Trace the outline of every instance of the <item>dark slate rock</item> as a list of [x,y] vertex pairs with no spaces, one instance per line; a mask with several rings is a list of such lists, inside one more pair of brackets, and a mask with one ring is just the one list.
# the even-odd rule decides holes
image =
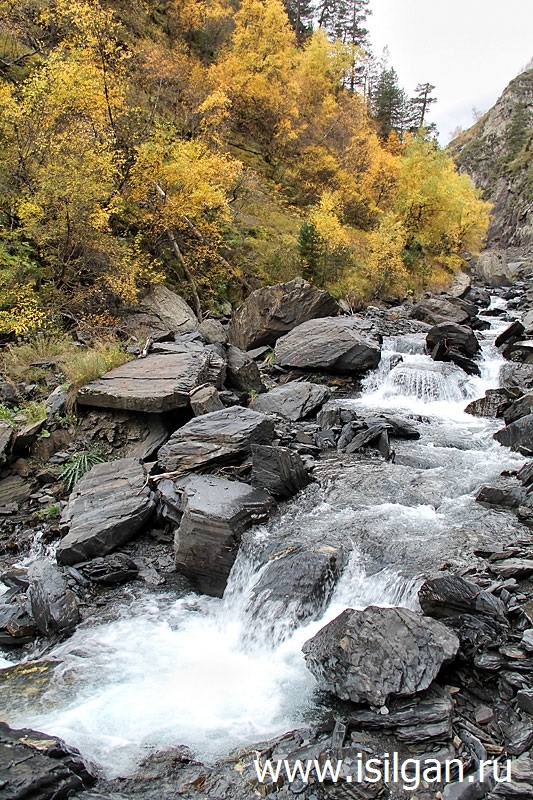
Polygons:
[[508,641],[509,633],[509,627],[506,621],[499,618],[464,613],[446,618],[446,625],[455,632],[459,639],[463,656],[468,659],[473,659],[481,651],[505,645]]
[[[530,800],[533,796],[533,758],[522,756],[520,758],[512,759],[510,766],[510,771],[511,781],[498,783],[487,797],[487,800]],[[507,776],[502,764],[502,777]]]
[[506,578],[531,575],[533,572],[533,560],[525,558],[508,558],[493,563],[489,565],[489,569],[500,577],[505,579]]
[[517,474],[518,478],[523,485],[528,487],[533,484],[533,461],[528,461],[524,465]]
[[13,433],[13,426],[4,420],[0,420],[0,465],[6,462],[7,456]]
[[39,630],[44,636],[51,636],[55,634],[69,634],[73,632],[79,621],[79,601],[75,594],[69,589],[66,581],[59,569],[51,563],[42,561],[32,565],[29,571],[30,584],[27,593],[31,614],[34,619]]
[[312,320],[297,327],[278,341],[275,348],[276,362],[282,366],[306,369],[323,370],[338,373],[360,373],[376,367],[381,357],[381,338],[370,321],[353,316]]
[[486,308],[490,305],[491,299],[489,292],[479,287],[472,287],[465,296],[466,300],[472,303],[480,308]]
[[78,751],[68,746],[58,738],[28,729],[14,730],[4,723],[0,723],[0,800],[63,800],[93,784],[95,779],[89,772]]
[[345,448],[346,453],[351,454],[362,450],[364,447],[373,446],[378,450],[382,434],[386,433],[387,429],[386,424],[375,424],[355,434],[349,443]]
[[495,345],[499,347],[506,343],[511,339],[520,338],[525,332],[525,328],[523,324],[519,321],[515,320],[495,339]]
[[216,411],[224,410],[224,406],[220,398],[218,390],[213,385],[204,385],[193,390],[190,395],[190,405],[194,416],[199,416]]
[[310,478],[308,473],[300,456],[294,451],[284,447],[275,447],[267,445],[252,445],[251,449],[252,455],[252,469],[251,482],[254,486],[266,489],[277,498],[285,499],[290,497],[308,485]]
[[456,323],[461,325],[468,321],[471,316],[475,315],[476,310],[473,306],[473,314],[468,306],[472,307],[472,304],[466,304],[466,308],[453,298],[439,297],[435,297],[426,299],[415,305],[411,311],[410,317],[433,325],[439,325],[442,323]]
[[394,415],[388,415],[381,414],[374,417],[365,417],[364,421],[366,425],[370,426],[376,424],[385,424],[387,428],[388,433],[391,438],[396,438],[412,440],[416,440],[420,438],[420,432],[410,421],[400,416]]
[[[134,360],[112,370],[99,379],[88,384],[80,389],[77,396],[78,403],[90,406],[158,413],[188,406],[190,391],[203,383],[212,383],[220,388],[223,382],[225,366],[223,360],[211,351],[199,344],[191,343],[171,343],[167,345],[155,345],[153,353],[144,358]],[[163,348],[157,351],[157,347]]]
[[533,455],[533,413],[521,418],[502,429],[496,432],[493,436],[499,443],[525,455]]
[[476,356],[480,349],[479,341],[470,327],[454,323],[441,323],[431,328],[426,337],[426,343],[427,347],[430,352],[434,350],[437,345],[444,344],[446,349],[455,348],[468,357]]
[[256,632],[261,638],[269,634],[278,641],[287,637],[299,624],[312,619],[319,619],[327,606],[340,576],[346,564],[346,553],[337,548],[324,545],[311,549],[298,545],[276,555],[270,560],[253,589],[245,611],[248,622],[248,629]]
[[525,711],[533,717],[533,689],[526,689],[518,691],[516,698],[518,708]]
[[198,331],[206,342],[212,344],[218,343],[223,344],[227,343],[228,337],[227,331],[223,324],[218,320],[207,318],[198,327]]
[[479,614],[502,619],[506,619],[505,606],[500,599],[473,583],[458,575],[448,575],[425,581],[418,593],[419,602],[424,614],[436,618],[450,617],[465,613]]
[[315,288],[301,278],[297,278],[287,283],[261,288],[251,293],[244,303],[235,312],[229,328],[229,338],[231,343],[244,350],[255,348],[264,345],[274,345],[277,339],[307,320],[333,316],[339,313],[339,307],[336,301],[329,293]]
[[517,388],[524,392],[529,389],[533,389],[533,364],[504,364],[501,368],[499,378],[501,387],[510,389]]
[[29,614],[27,597],[16,588],[4,594],[0,599],[0,647],[22,646],[32,641],[37,634],[37,628],[33,619]]
[[192,420],[175,432],[159,452],[158,459],[159,463],[165,471],[191,472],[200,469],[204,470],[227,464],[238,464],[251,453],[251,444],[270,444],[274,436],[274,421],[261,413],[243,407],[233,406],[227,409],[206,414]]
[[61,541],[57,551],[57,560],[64,564],[74,564],[105,555],[130,539],[149,521],[155,507],[155,497],[147,485],[146,474],[140,462],[135,459],[120,459],[113,462],[95,465],[76,485],[62,514],[61,525],[68,531]]
[[253,525],[264,522],[276,506],[268,492],[243,483],[212,476],[189,475],[174,482],[177,491],[182,493],[182,515],[180,524],[175,533],[175,558],[177,571],[184,573],[202,593],[219,597],[223,594],[230,571],[236,557],[242,533]]
[[277,414],[293,421],[303,419],[317,411],[330,396],[329,387],[305,381],[294,381],[275,388],[266,393],[255,398],[253,402],[254,410],[268,414]]
[[526,504],[527,498],[527,491],[522,487],[496,487],[484,486],[477,492],[476,501],[490,505],[508,508],[516,508]]
[[194,312],[182,298],[161,284],[157,284],[142,298],[132,314],[125,319],[122,326],[125,332],[134,334],[140,337],[150,336],[155,339],[164,334],[181,334],[194,331],[198,326],[198,321]]
[[94,559],[80,568],[82,573],[93,583],[105,585],[117,585],[127,582],[136,578],[138,574],[138,568],[134,561],[123,553],[114,553],[103,557]]
[[234,345],[229,345],[227,349],[227,385],[238,392],[261,392],[263,389],[262,379],[256,362],[247,354]]
[[318,680],[320,688],[333,693],[342,699],[382,706],[391,695],[411,695],[428,688],[442,666],[454,658],[459,648],[459,641],[455,634],[441,623],[430,618],[422,617],[405,608],[383,608],[371,606],[363,611],[348,609],[323,628],[302,646],[307,666]]
[[506,410],[516,397],[516,390],[513,390],[501,388],[488,390],[483,397],[470,402],[465,409],[466,413],[477,416],[494,418],[501,417]]
[[531,391],[520,398],[515,400],[506,410],[503,415],[506,426],[524,417],[533,413],[533,392]]

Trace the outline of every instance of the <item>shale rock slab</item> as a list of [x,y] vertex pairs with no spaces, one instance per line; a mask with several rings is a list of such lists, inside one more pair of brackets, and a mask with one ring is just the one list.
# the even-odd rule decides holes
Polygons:
[[175,489],[182,494],[182,520],[175,532],[175,556],[176,568],[188,577],[200,592],[213,596],[222,597],[229,573],[236,557],[242,533],[254,524],[264,523],[276,505],[271,496],[265,491],[237,481],[230,481],[215,476],[189,475],[174,482]]
[[132,538],[149,520],[155,507],[155,497],[146,484],[146,473],[140,462],[135,459],[127,458],[96,465],[76,484],[61,518],[61,526],[69,531],[61,540],[57,552],[57,560],[64,564],[74,564],[105,555]]
[[252,444],[270,444],[274,436],[274,421],[261,413],[243,407],[235,406],[230,408],[205,414],[192,420],[177,430],[160,450],[158,460],[164,471],[180,471],[184,473],[208,469],[227,464],[237,464],[250,454]]
[[458,637],[441,623],[421,616],[405,608],[384,608],[371,606],[363,611],[347,609],[303,645],[307,666],[318,680],[320,688],[333,693],[342,699],[378,706],[385,704],[390,696],[409,696],[428,688],[443,665],[454,658],[459,648]]
[[361,373],[376,367],[381,357],[381,338],[371,322],[354,316],[345,317],[333,317],[305,322],[277,341],[275,349],[276,362],[281,366],[308,369],[323,370],[338,373]]
[[55,634],[69,634],[73,632],[79,621],[79,601],[75,594],[69,589],[66,581],[59,569],[51,563],[42,561],[32,565],[29,572],[30,582],[28,590],[28,598],[31,614],[39,630],[43,635],[48,636]]
[[230,342],[243,350],[247,350],[265,345],[274,345],[277,339],[307,320],[337,315],[340,309],[335,299],[328,292],[316,289],[301,278],[297,278],[287,283],[261,288],[251,293],[234,314],[229,330]]
[[330,390],[325,386],[305,381],[300,382],[294,381],[277,387],[264,394],[257,397],[253,403],[254,410],[268,414],[277,414],[293,421],[302,419],[316,411],[326,402],[330,395]]
[[251,482],[254,486],[267,489],[274,496],[281,499],[287,499],[308,485],[310,481],[309,475],[299,454],[288,448],[278,446],[260,445],[252,445],[252,471]]
[[499,443],[525,455],[533,455],[533,414],[529,414],[513,422],[506,427],[496,432],[493,436]]

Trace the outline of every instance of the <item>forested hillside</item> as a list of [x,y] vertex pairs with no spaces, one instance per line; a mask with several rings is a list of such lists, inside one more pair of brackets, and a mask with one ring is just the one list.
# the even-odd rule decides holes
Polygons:
[[301,2],[286,9],[278,0],[243,0],[239,5],[225,0],[132,0],[126,3],[83,0],[0,1],[0,326],[5,334],[78,323],[106,325],[151,282],[164,281],[188,298],[199,316],[222,301],[238,302],[251,287],[300,275],[347,297],[354,307],[371,299],[443,283],[460,266],[463,250],[477,251],[487,228],[488,207],[424,127],[431,85],[419,85],[408,122],[398,111],[403,101],[392,69],[384,69],[372,78],[364,24],[367,3],[356,0],[350,6],[326,4],[313,12]]

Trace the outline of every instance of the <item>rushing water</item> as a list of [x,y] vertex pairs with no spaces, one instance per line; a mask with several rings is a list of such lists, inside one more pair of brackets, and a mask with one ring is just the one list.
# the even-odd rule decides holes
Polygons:
[[[201,760],[212,760],[237,745],[258,741],[304,723],[313,716],[315,681],[305,667],[300,647],[312,634],[347,607],[365,607],[371,604],[417,606],[416,592],[424,575],[449,562],[465,563],[478,544],[509,540],[520,530],[514,515],[487,509],[474,502],[477,488],[496,479],[502,470],[517,468],[523,460],[493,442],[492,434],[501,424],[464,414],[465,403],[497,385],[501,358],[493,346],[494,336],[505,323],[497,322],[493,330],[483,334],[482,376],[474,379],[452,365],[436,364],[423,353],[423,336],[399,336],[385,340],[381,365],[368,379],[361,397],[343,402],[369,415],[384,411],[410,416],[423,434],[418,441],[394,440],[397,463],[388,463],[377,457],[332,456],[321,461],[316,470],[318,481],[285,506],[269,524],[252,530],[244,539],[223,600],[193,596],[179,599],[138,589],[115,622],[85,624],[49,655],[59,661],[51,688],[44,695],[6,711],[9,724],[28,726],[61,736],[111,776],[127,774],[151,749],[187,743]],[[278,608],[279,620],[250,623],[245,608],[270,551],[294,543],[341,545],[352,553],[323,618],[292,629],[289,609]],[[252,624],[255,636],[247,635]]]

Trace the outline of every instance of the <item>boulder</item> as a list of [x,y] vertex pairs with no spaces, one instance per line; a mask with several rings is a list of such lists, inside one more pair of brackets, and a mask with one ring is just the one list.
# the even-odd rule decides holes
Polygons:
[[146,473],[138,459],[126,458],[96,465],[78,481],[62,514],[61,525],[67,531],[57,549],[57,561],[64,564],[74,564],[105,555],[130,539],[149,521],[155,507],[155,497],[147,484]]
[[506,619],[505,606],[500,599],[473,583],[458,575],[448,575],[441,577],[427,580],[421,587],[418,594],[419,603],[424,614],[436,618],[442,618],[456,616],[464,613],[473,614],[479,614],[502,619]]
[[94,783],[95,779],[89,772],[78,751],[68,746],[60,738],[27,729],[16,730],[1,722],[0,727],[0,798],[6,800],[66,800]]
[[305,381],[293,381],[277,387],[254,399],[253,404],[254,410],[268,414],[276,414],[294,421],[300,420],[314,413],[326,402],[330,395],[330,390],[325,386]]
[[174,482],[176,490],[182,494],[182,515],[180,524],[175,533],[175,561],[177,570],[186,575],[200,592],[213,596],[222,597],[229,573],[236,557],[243,532],[253,525],[265,522],[276,505],[267,492],[244,483],[206,475],[189,475]]
[[508,425],[524,417],[533,413],[533,391],[528,392],[520,398],[516,399],[512,403],[505,411],[503,415],[505,423]]
[[229,338],[231,343],[244,350],[255,348],[264,345],[274,345],[277,339],[308,320],[339,314],[339,307],[335,299],[327,292],[315,288],[301,278],[297,278],[287,283],[261,288],[251,293],[242,305],[235,312],[229,328]]
[[137,577],[139,570],[135,562],[123,553],[113,553],[100,558],[96,558],[86,564],[81,568],[81,572],[90,580],[94,583],[106,585],[116,585],[124,583],[134,579]]
[[306,369],[322,370],[339,373],[361,373],[376,367],[381,357],[381,337],[370,322],[355,316],[351,317],[333,317],[305,322],[277,341],[275,349],[276,362],[282,366]]
[[504,253],[495,251],[486,251],[479,256],[475,268],[475,273],[479,280],[489,286],[495,288],[501,286],[509,286],[512,282],[512,274],[507,264],[507,261]]
[[251,392],[262,392],[263,386],[259,369],[255,361],[246,353],[234,345],[229,345],[227,349],[227,385],[238,392],[250,393]]
[[471,276],[464,272],[460,271],[455,274],[452,285],[448,288],[447,293],[450,297],[459,298],[464,298],[470,290],[472,281]]
[[35,622],[29,613],[26,595],[21,593],[17,587],[0,596],[0,647],[20,646],[31,642],[37,634]]
[[[96,381],[91,382],[79,390],[76,401],[81,405],[155,413],[159,413],[188,406],[190,391],[201,384],[212,382],[220,388],[224,379],[224,365],[221,359],[206,348],[196,343],[174,344],[174,348],[163,353],[157,351],[144,358],[131,361],[110,371]],[[215,374],[213,374],[213,364],[217,360]]]
[[526,391],[533,388],[533,364],[512,364],[505,364],[501,367],[499,376],[500,384],[502,388],[512,389],[517,388]]
[[526,416],[522,417],[494,434],[493,438],[501,444],[510,448],[524,455],[533,455],[533,413]]
[[213,385],[205,385],[192,390],[190,397],[190,405],[194,416],[198,416],[216,411],[223,410],[224,406],[220,398],[218,390]]
[[518,508],[523,505],[527,505],[527,491],[522,487],[515,486],[509,487],[502,487],[482,486],[479,490],[476,496],[476,501],[490,505],[507,508]]
[[321,689],[329,691],[343,699],[358,703],[365,702],[376,707],[385,704],[391,696],[409,696],[428,688],[443,665],[454,659],[459,647],[459,641],[456,635],[440,622],[421,616],[405,608],[384,608],[371,606],[362,611],[347,609],[304,644],[303,649],[307,666],[317,679]]
[[44,635],[49,637],[55,634],[72,634],[79,621],[79,601],[75,594],[69,589],[66,581],[59,569],[50,562],[41,561],[33,564],[29,571],[30,584],[27,593],[31,614],[40,632]]
[[252,469],[251,482],[254,486],[266,489],[277,498],[285,499],[295,494],[310,483],[309,475],[299,454],[288,448],[254,444],[251,448],[252,454]]
[[525,331],[525,326],[518,320],[516,320],[502,332],[498,336],[495,340],[495,344],[498,348],[507,342],[512,339],[514,340],[522,337]]
[[122,326],[125,332],[145,338],[149,336],[157,338],[163,334],[179,333],[181,334],[193,331],[198,327],[198,321],[194,312],[181,297],[162,285],[155,285],[139,303],[135,309],[124,321]]
[[[453,323],[441,323],[431,328],[426,337],[426,344],[429,352],[433,353],[438,345],[444,345],[445,349],[455,348],[468,357],[474,357],[480,350],[480,346],[477,338],[470,327]],[[438,360],[444,360],[440,358]]]
[[183,473],[209,469],[227,464],[238,464],[251,453],[251,444],[270,444],[274,436],[274,421],[260,412],[237,406],[233,406],[226,409],[205,414],[192,420],[177,430],[159,451],[158,460],[164,471],[179,471]]
[[490,306],[491,301],[491,297],[490,293],[483,289],[479,287],[471,287],[465,297],[466,300],[474,304],[480,308],[486,308]]
[[199,332],[207,343],[212,344],[218,343],[222,344],[226,344],[228,340],[228,336],[227,331],[220,321],[207,318],[198,327]]
[[[466,310],[462,303],[446,297],[440,296],[425,299],[415,305],[410,312],[410,317],[414,319],[428,323],[434,326],[444,323],[453,323],[461,325],[468,321],[470,317],[475,314],[475,306],[474,309],[474,314],[470,313],[470,309]],[[466,304],[467,309],[472,304]]]
[[294,628],[308,620],[319,619],[326,608],[341,574],[346,564],[346,553],[337,548],[325,545],[312,548],[297,545],[275,556],[269,561],[252,591],[245,610],[248,630],[255,630],[262,637],[270,635],[278,641],[290,635]]
[[512,391],[508,389],[489,389],[482,398],[471,401],[465,408],[465,412],[476,416],[487,417],[501,417],[506,410],[516,397],[516,390]]

